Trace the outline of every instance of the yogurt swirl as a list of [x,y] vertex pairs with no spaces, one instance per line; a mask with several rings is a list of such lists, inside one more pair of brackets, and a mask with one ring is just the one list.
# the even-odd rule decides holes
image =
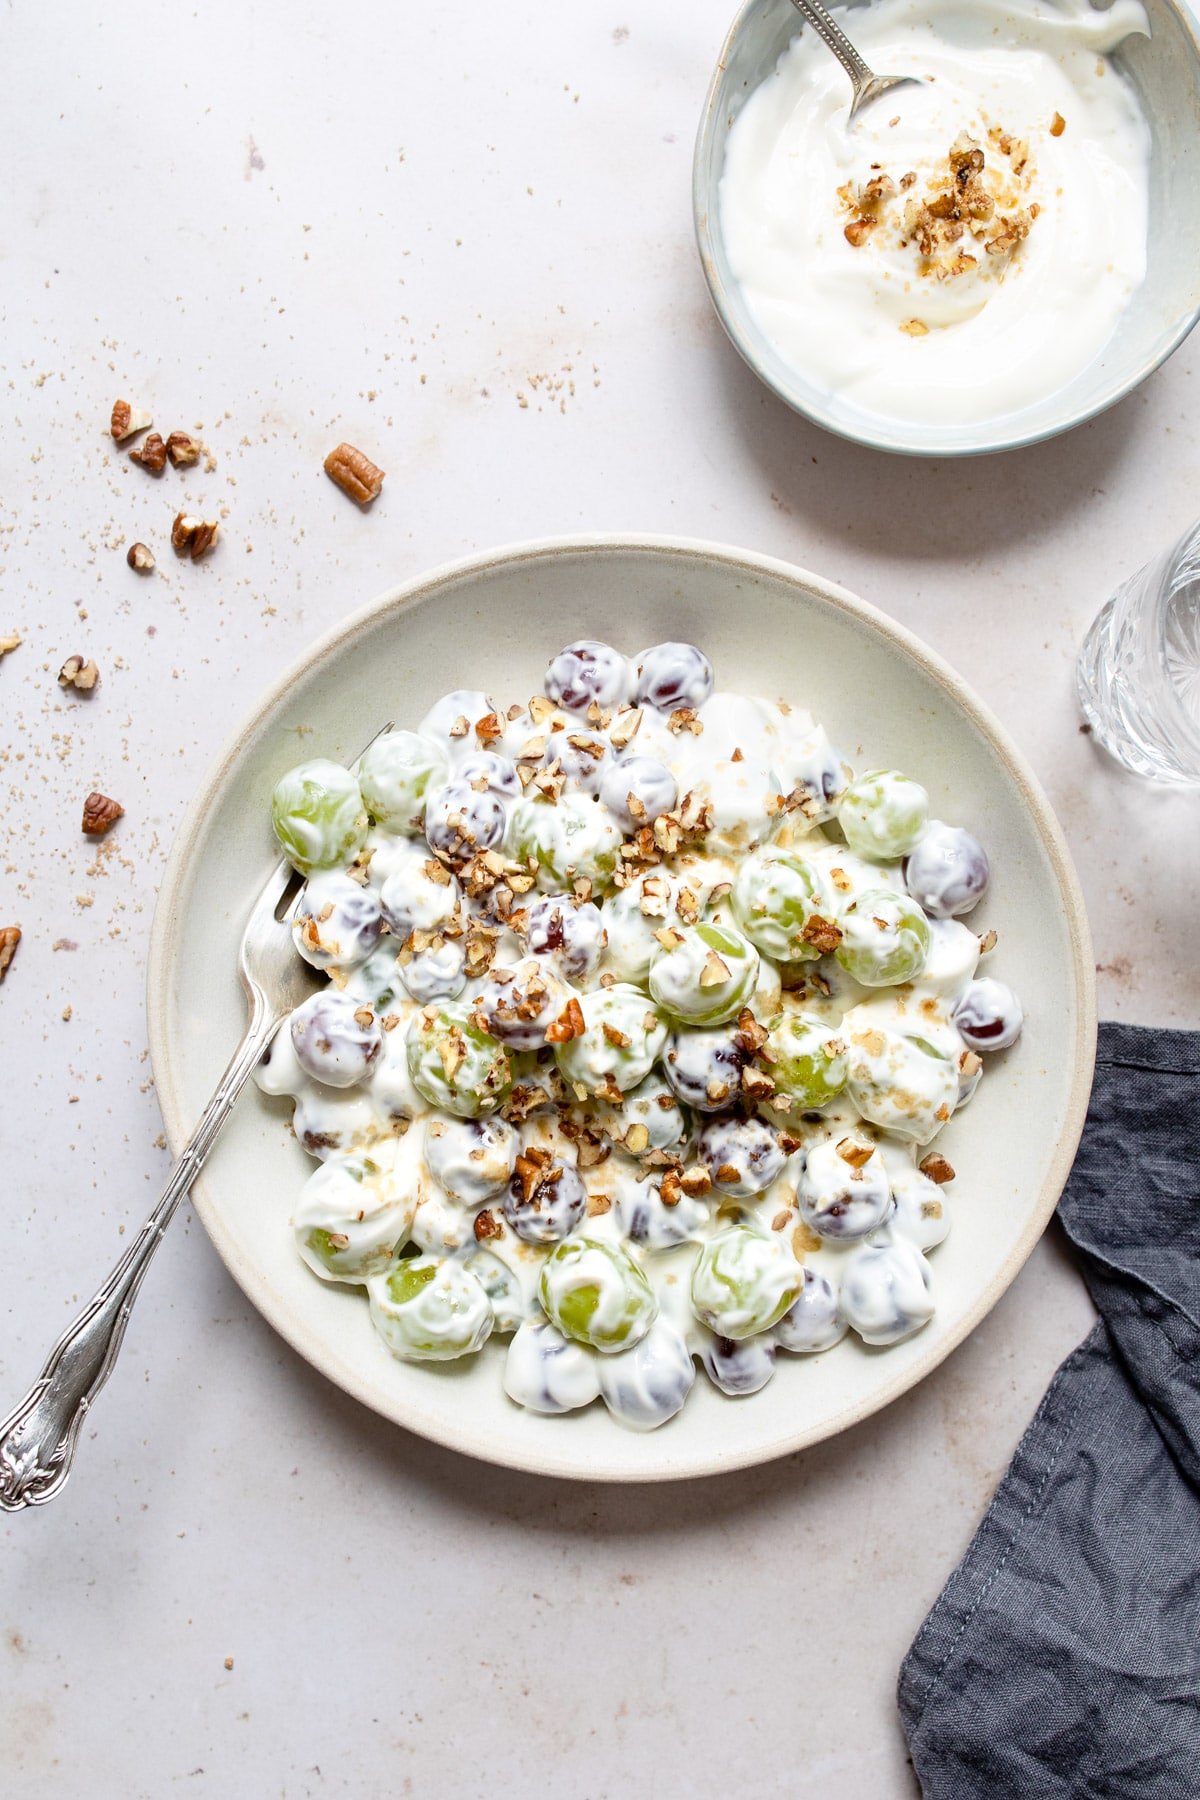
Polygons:
[[[923,79],[874,103],[849,127],[845,75],[813,32],[801,32],[746,103],[729,135],[720,194],[721,224],[730,263],[756,321],[786,364],[813,383],[859,409],[909,422],[963,424],[1009,414],[1064,386],[1101,353],[1146,269],[1150,133],[1132,87],[1110,55],[1130,34],[1149,34],[1139,0],[1117,0],[1103,12],[1080,0],[873,0],[872,5],[838,12],[873,68]],[[999,212],[1023,212],[1030,229],[1010,254],[992,254],[966,230],[956,242],[955,274],[944,257],[925,267],[904,224],[906,197],[923,193],[963,133],[983,153]],[[874,182],[881,187],[850,220],[845,206]]]

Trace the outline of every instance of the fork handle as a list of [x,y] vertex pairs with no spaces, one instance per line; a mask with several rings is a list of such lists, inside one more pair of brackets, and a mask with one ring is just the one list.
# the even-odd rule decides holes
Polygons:
[[876,78],[853,44],[820,0],[793,0],[793,4],[843,66],[851,81],[857,102],[874,82]]
[[187,1145],[173,1167],[161,1197],[109,1277],[55,1345],[33,1386],[0,1426],[0,1510],[13,1512],[51,1500],[67,1482],[83,1422],[115,1363],[141,1281],[175,1211],[195,1179],[248,1076],[256,1066],[281,1017],[259,993],[251,996],[250,1020],[245,1033]]

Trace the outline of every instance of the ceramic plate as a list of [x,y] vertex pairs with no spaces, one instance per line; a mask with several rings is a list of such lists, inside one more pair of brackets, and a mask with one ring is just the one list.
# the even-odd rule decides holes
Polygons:
[[207,778],[180,831],[159,897],[149,971],[149,1019],[154,1070],[168,1137],[178,1153],[244,1026],[235,959],[246,913],[273,860],[267,802],[277,776],[302,754],[349,760],[383,722],[412,725],[443,690],[479,686],[505,704],[538,691],[550,654],[577,636],[605,637],[630,653],[661,639],[693,639],[713,657],[718,686],[783,698],[809,708],[858,767],[884,763],[906,769],[930,790],[934,815],[975,828],[992,856],[993,887],[973,920],[996,925],[1002,937],[995,970],[1023,996],[1028,1026],[1016,1050],[992,1062],[973,1104],[938,1138],[956,1168],[950,1237],[931,1256],[939,1304],[932,1323],[907,1343],[879,1352],[850,1339],[818,1358],[779,1356],[775,1379],[756,1396],[731,1400],[699,1378],[681,1415],[651,1435],[628,1432],[598,1403],[582,1413],[547,1419],[519,1409],[502,1393],[502,1341],[460,1366],[410,1366],[394,1360],[372,1328],[361,1291],[319,1282],[296,1255],[287,1220],[311,1162],[288,1132],[282,1105],[247,1090],[194,1191],[195,1206],[221,1256],[250,1299],[290,1344],[346,1391],[410,1430],[478,1457],[544,1474],[616,1481],[672,1479],[738,1468],[799,1449],[863,1419],[923,1378],[977,1325],[1015,1277],[1050,1217],[1068,1172],[1085,1116],[1095,1039],[1092,957],[1082,901],[1059,828],[1037,783],[999,726],[948,667],[902,628],[837,586],[778,561],[714,545],[666,538],[593,537],[516,546],[454,564],[386,594],[324,636],[261,700]]

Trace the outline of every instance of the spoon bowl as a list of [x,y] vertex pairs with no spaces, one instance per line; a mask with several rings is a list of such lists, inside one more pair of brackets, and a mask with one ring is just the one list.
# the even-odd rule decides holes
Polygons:
[[796,9],[822,40],[841,64],[852,82],[852,96],[847,122],[851,123],[864,107],[885,94],[901,87],[922,84],[916,76],[876,76],[866,63],[850,39],[820,0],[793,0]]

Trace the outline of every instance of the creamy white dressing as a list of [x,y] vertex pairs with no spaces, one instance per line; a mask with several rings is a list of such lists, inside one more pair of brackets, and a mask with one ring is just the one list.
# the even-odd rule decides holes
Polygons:
[[[721,225],[731,268],[755,320],[786,364],[817,387],[869,413],[921,423],[980,423],[1015,411],[1064,386],[1101,353],[1146,270],[1150,133],[1133,88],[1109,55],[1130,34],[1149,34],[1139,0],[1118,0],[1105,12],[1072,0],[875,0],[868,6],[835,10],[874,70],[926,78],[872,103],[849,127],[847,78],[813,31],[796,36],[774,71],[748,99],[729,135],[720,193]],[[984,150],[987,180],[1009,207],[1037,208],[1027,236],[1011,254],[991,255],[968,228],[956,245],[975,265],[945,279],[922,272],[918,250],[903,228],[905,201],[946,170],[948,150],[963,131]],[[846,240],[847,196],[882,171],[899,189],[856,247]],[[1027,146],[1028,160],[999,150],[998,133]]]
[[[699,652],[646,653],[665,692],[676,677],[697,705],[676,717],[636,699],[641,667],[595,645],[596,675],[622,700],[587,720],[535,702],[509,725],[503,762],[477,762],[460,726],[491,702],[475,692],[446,696],[395,755],[376,753],[376,781],[404,784],[411,769],[476,772],[468,793],[498,793],[509,824],[528,810],[532,768],[562,771],[568,761],[529,747],[532,737],[595,736],[611,769],[650,757],[676,781],[683,838],[661,854],[642,849],[572,892],[575,854],[604,855],[612,810],[588,795],[585,770],[545,796],[536,819],[539,864],[491,851],[506,880],[530,879],[503,903],[469,859],[443,869],[393,788],[385,798],[402,830],[369,829],[353,878],[326,866],[310,886],[312,931],[297,945],[330,981],[331,1010],[305,1001],[256,1074],[264,1093],[293,1097],[295,1134],[320,1165],[298,1198],[292,1221],[300,1252],[318,1277],[365,1286],[380,1338],[403,1360],[436,1361],[475,1353],[490,1335],[510,1334],[503,1384],[518,1404],[552,1414],[603,1400],[615,1417],[635,1430],[660,1426],[684,1405],[698,1364],[724,1394],[751,1395],[773,1377],[776,1353],[819,1354],[847,1335],[884,1345],[920,1329],[934,1309],[926,1255],[949,1229],[948,1191],[916,1168],[926,1146],[974,1089],[981,1065],[954,1023],[961,1006],[978,1043],[1008,1044],[1020,1026],[1019,1002],[1000,982],[973,980],[982,942],[956,917],[986,886],[987,859],[969,834],[927,820],[925,791],[891,771],[852,780],[852,771],[807,714],[775,701],[714,692]],[[506,1057],[513,1090],[475,1100],[430,1023],[443,1005],[491,1023],[479,1069]],[[840,1059],[847,1085],[812,1105],[786,1097],[770,1045],[793,1042]],[[882,981],[869,953],[855,980],[831,950],[891,943],[897,918],[925,959],[910,981]],[[425,998],[429,957],[483,929],[493,934],[489,964]],[[908,894],[899,843],[919,845],[928,829],[940,834],[920,866],[926,914]],[[748,1020],[776,1028],[764,1051],[736,1046]],[[778,1026],[793,1013],[808,1023],[793,1041]],[[849,848],[837,814],[871,854]],[[456,1116],[428,1093],[455,1095]],[[551,667],[571,678],[568,652]]]

